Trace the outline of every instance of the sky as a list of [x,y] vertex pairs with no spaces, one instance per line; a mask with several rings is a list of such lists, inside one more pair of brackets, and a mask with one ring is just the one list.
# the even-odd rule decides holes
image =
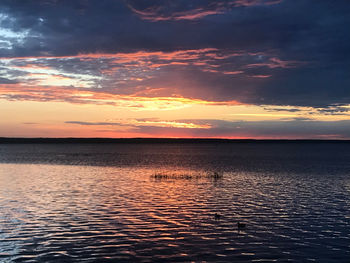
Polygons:
[[302,139],[350,139],[350,4],[348,0],[132,0],[38,0],[34,1],[0,0],[0,137],[184,137],[207,138]]

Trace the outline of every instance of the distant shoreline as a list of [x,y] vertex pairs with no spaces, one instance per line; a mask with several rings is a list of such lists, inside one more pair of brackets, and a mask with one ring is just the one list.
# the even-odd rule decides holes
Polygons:
[[108,143],[114,143],[145,144],[155,144],[160,143],[164,144],[181,143],[185,144],[188,143],[350,143],[350,140],[333,140],[311,139],[229,139],[207,138],[20,138],[0,137],[0,144],[64,144],[99,143],[103,144]]

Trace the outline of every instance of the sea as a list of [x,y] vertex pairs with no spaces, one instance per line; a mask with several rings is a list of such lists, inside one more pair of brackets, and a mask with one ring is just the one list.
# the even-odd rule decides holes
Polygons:
[[328,262],[350,262],[350,143],[326,141],[300,142],[296,141],[244,142],[205,142],[192,141],[169,143],[22,143],[0,144],[0,262]]

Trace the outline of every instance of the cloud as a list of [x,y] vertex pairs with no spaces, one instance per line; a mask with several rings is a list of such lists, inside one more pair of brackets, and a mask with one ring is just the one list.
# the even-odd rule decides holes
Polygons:
[[143,1],[127,0],[126,2],[131,11],[138,15],[141,19],[148,20],[153,22],[175,20],[175,21],[182,20],[196,20],[201,19],[207,16],[214,15],[223,14],[230,11],[232,8],[257,6],[262,5],[271,5],[280,3],[283,0],[243,0],[211,1],[188,1],[180,0],[175,2],[167,0],[159,0]]
[[84,126],[127,126],[136,129],[140,127],[155,127],[183,129],[207,129],[211,128],[211,126],[207,124],[197,124],[193,122],[184,120],[185,121],[176,121],[162,120],[154,118],[143,118],[145,119],[126,120],[128,121],[120,122],[93,122],[71,121],[67,121],[64,123],[69,124],[76,124]]
[[18,83],[14,80],[12,80],[5,78],[0,77],[0,85],[3,84],[13,84]]
[[278,58],[274,57],[271,57],[266,61],[258,63],[245,65],[247,68],[266,67],[271,69],[278,68],[290,68],[299,67],[297,66],[305,63],[298,61],[283,61]]
[[86,126],[125,126],[125,124],[116,122],[91,122],[75,121],[67,121],[64,123],[69,124],[74,124]]
[[271,112],[278,112],[282,111],[287,112],[299,112],[302,110],[298,108],[294,108],[278,107],[264,107],[264,110]]
[[64,102],[80,104],[85,104],[106,105],[115,106],[121,108],[126,108],[133,111],[150,111],[159,110],[164,111],[187,108],[192,105],[237,105],[237,101],[232,101],[220,103],[213,101],[209,101],[179,97],[149,97],[134,95],[127,95],[113,94],[97,89],[92,89],[58,86],[34,86],[18,84],[0,84],[0,99],[4,99],[12,101],[31,101],[48,102],[52,101],[57,102]]
[[[334,105],[345,105],[350,103],[350,53],[348,27],[350,23],[350,7],[347,1],[289,0],[279,1],[247,0],[225,1],[221,0],[137,1],[120,2],[111,0],[99,1],[85,0],[67,1],[0,1],[0,26],[3,33],[0,39],[1,78],[27,85],[38,86],[39,90],[50,83],[54,86],[63,86],[75,88],[101,89],[105,94],[120,95],[133,95],[153,97],[174,96],[218,102],[237,101],[241,103],[259,105],[326,107]],[[12,57],[17,59],[5,60]]]
[[[238,121],[232,122],[228,121],[214,120],[211,121],[212,129],[209,131],[201,131],[198,133],[202,136],[221,136],[226,137],[245,136],[251,138],[325,138],[323,139],[330,138],[346,139],[350,138],[350,121],[317,121],[304,118],[303,119],[268,121]],[[208,119],[203,122],[208,122]]]
[[282,2],[282,0],[236,0],[235,2],[234,0],[234,5],[237,6],[249,6],[266,5],[271,5],[278,4]]
[[[26,86],[65,86],[74,88],[88,88],[93,91],[108,93],[112,95],[131,95],[147,97],[184,97],[206,101],[219,102],[230,104],[234,101],[246,102],[252,92],[264,81],[265,75],[256,75],[276,72],[276,68],[262,69],[250,69],[247,65],[257,62],[276,60],[275,54],[251,53],[245,51],[223,50],[212,48],[202,48],[204,49],[178,50],[170,52],[156,51],[141,51],[126,53],[97,53],[81,54],[70,56],[49,56],[0,58],[0,64],[9,78]],[[288,65],[288,60],[282,62]]]
[[288,118],[282,118],[279,120],[284,121],[314,121],[314,119],[305,117],[290,117]]
[[211,15],[220,14],[224,12],[224,8],[219,8],[212,10],[206,10],[203,8],[198,8],[187,11],[178,12],[174,12],[173,14],[168,15],[164,15],[160,13],[159,12],[159,8],[157,7],[150,7],[146,9],[142,10],[139,10],[130,5],[129,4],[130,9],[140,17],[141,19],[148,20],[155,22],[159,21],[176,20],[194,20],[202,18],[206,16]]
[[330,107],[321,108],[317,109],[318,112],[323,114],[330,115],[349,115],[350,111],[350,107],[346,106],[328,106]]
[[[149,119],[129,120],[118,122],[91,122],[67,121],[66,124],[75,124],[88,126],[127,126],[131,127],[134,133],[144,135],[158,137],[173,135],[180,137],[206,137],[243,138],[260,138],[281,139],[285,138],[298,139],[350,139],[350,120],[340,121],[317,121],[306,118],[297,118],[295,119],[289,119],[273,121],[229,121],[209,119],[193,119],[171,120]],[[116,130],[112,127],[108,130],[104,128],[104,131],[111,131]]]

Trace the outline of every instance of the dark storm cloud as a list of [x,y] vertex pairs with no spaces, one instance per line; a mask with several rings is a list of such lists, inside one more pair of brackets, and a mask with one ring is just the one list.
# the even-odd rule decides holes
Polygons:
[[[179,50],[214,48],[220,51],[223,58],[229,53],[238,52],[248,55],[209,61],[210,66],[206,70],[193,64],[173,65],[168,61],[167,66],[152,72],[139,83],[132,80],[119,83],[110,77],[95,82],[95,86],[112,93],[130,93],[146,91],[149,86],[160,88],[169,87],[164,95],[172,94],[169,89],[173,90],[176,95],[219,101],[239,100],[244,103],[271,105],[285,105],[323,107],[350,103],[350,52],[348,28],[350,27],[350,6],[347,0],[328,1],[324,0],[294,0],[272,1],[261,0],[203,1],[196,0],[162,1],[158,0],[146,1],[79,0],[75,1],[61,0],[32,1],[2,0],[0,4],[0,57],[45,56],[73,56],[86,53],[128,53],[142,51],[148,52],[157,51],[173,52]],[[102,76],[97,72],[102,70],[100,61],[92,61],[72,60],[68,63],[60,63],[59,59],[41,63],[51,63],[50,67],[75,73],[80,72]],[[130,70],[123,73],[132,74]],[[151,62],[156,63],[155,58]]]

